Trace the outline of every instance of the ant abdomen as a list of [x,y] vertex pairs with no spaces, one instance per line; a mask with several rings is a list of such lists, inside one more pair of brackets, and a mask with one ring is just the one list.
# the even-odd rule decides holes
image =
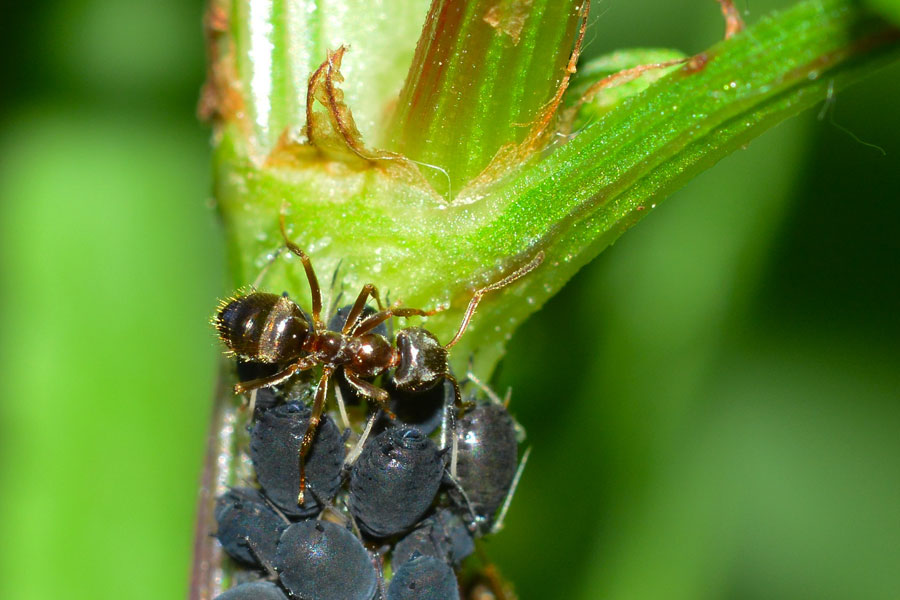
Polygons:
[[254,292],[249,294],[232,298],[222,305],[213,321],[221,338],[231,351],[240,357],[262,363],[277,363],[289,361],[297,358],[303,354],[303,345],[309,333],[310,325],[301,309],[286,296],[268,293]]

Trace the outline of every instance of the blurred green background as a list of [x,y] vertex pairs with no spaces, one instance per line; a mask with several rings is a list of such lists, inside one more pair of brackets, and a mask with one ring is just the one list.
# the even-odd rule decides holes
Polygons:
[[[513,386],[513,411],[527,429],[533,454],[503,533],[487,543],[491,553],[523,599],[900,599],[900,149],[900,69],[896,66],[836,96],[828,116],[809,113],[782,125],[694,181],[586,269],[516,335],[495,383]],[[0,360],[4,392],[0,415],[0,532],[0,598],[178,599],[184,597],[188,579],[194,506],[218,350],[206,318],[227,287],[219,232],[210,205],[209,131],[193,117],[204,69],[199,2],[126,3],[109,0],[54,0],[8,8],[2,48],[6,57],[0,101]],[[626,46],[671,46],[695,53],[719,38],[723,27],[714,2],[612,1],[595,5],[587,56]],[[756,0],[749,5],[751,21],[786,1]]]

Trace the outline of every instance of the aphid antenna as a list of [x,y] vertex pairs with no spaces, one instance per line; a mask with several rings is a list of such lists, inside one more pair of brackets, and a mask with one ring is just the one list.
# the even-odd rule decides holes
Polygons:
[[490,530],[491,535],[498,532],[503,528],[505,518],[512,501],[513,497],[518,486],[532,449],[530,445],[524,452],[511,484],[510,489],[505,498],[496,520]]
[[263,279],[277,259],[285,249],[284,245],[278,247],[268,259],[265,265],[260,270],[253,282],[249,286],[254,290],[258,289]]
[[459,493],[471,518],[471,530],[478,531],[480,523],[484,521],[483,517],[479,516],[476,512],[465,490],[456,478],[447,471],[445,472],[447,479],[450,483]]
[[291,522],[287,517],[273,501],[267,495],[264,490],[260,489],[260,495],[265,503],[270,508],[289,526]]
[[362,451],[364,445],[370,435],[375,423],[382,412],[381,409],[376,409],[367,421],[366,427],[354,446],[347,455],[344,462],[344,467],[347,468],[351,467],[359,457]]
[[248,536],[244,536],[244,540],[248,548],[260,565],[262,565],[267,574],[265,579],[269,581],[276,582],[279,580],[279,575],[270,561],[264,559],[255,542]]

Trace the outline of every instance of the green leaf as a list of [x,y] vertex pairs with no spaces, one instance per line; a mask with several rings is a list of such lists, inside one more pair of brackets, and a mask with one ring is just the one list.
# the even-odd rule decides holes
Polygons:
[[886,18],[890,19],[895,25],[900,25],[900,0],[867,0],[867,3],[874,9],[879,12]]

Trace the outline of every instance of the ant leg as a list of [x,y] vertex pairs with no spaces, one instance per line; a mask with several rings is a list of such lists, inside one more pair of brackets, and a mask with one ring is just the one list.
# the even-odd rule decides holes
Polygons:
[[373,329],[388,319],[394,316],[401,317],[418,316],[429,317],[446,309],[442,307],[428,311],[422,309],[408,308],[392,308],[380,311],[371,315],[359,322],[355,330],[350,333],[353,335],[361,335]]
[[344,372],[346,379],[359,394],[367,398],[373,399],[391,420],[395,419],[396,417],[389,407],[389,403],[390,397],[388,392],[362,379],[350,370],[345,367]]
[[321,290],[314,270],[309,257],[303,250],[288,238],[285,226],[285,214],[282,212],[279,220],[281,232],[287,248],[294,254],[300,258],[306,273],[311,292],[312,306],[312,313],[315,328],[318,332],[324,329],[324,324],[321,319],[322,303]]
[[491,534],[499,532],[502,528],[508,510],[531,452],[532,447],[528,447],[523,454],[516,472],[513,479],[509,490],[505,498],[500,511],[495,522],[490,531]]
[[318,360],[310,356],[302,358],[276,374],[270,376],[237,383],[234,387],[235,393],[238,394],[258,389],[275,385],[289,378],[296,372],[310,369],[318,364]]
[[354,304],[349,312],[345,323],[342,330],[342,334],[351,334],[356,326],[360,316],[365,308],[369,295],[376,299],[380,310],[381,308],[381,302],[379,293],[374,284],[369,283],[364,285]]
[[450,342],[444,346],[448,349],[457,343],[464,333],[468,326],[475,311],[483,296],[488,292],[500,289],[514,282],[527,274],[539,266],[542,262],[544,258],[544,252],[540,251],[530,262],[502,279],[483,288],[476,290],[468,306],[464,317],[456,334]]
[[304,501],[304,494],[306,485],[305,468],[305,458],[310,449],[321,419],[327,394],[328,385],[330,377],[333,371],[333,367],[326,365],[323,369],[323,373],[317,387],[311,416],[301,443],[299,454],[300,487],[298,497],[298,505],[302,505]]

